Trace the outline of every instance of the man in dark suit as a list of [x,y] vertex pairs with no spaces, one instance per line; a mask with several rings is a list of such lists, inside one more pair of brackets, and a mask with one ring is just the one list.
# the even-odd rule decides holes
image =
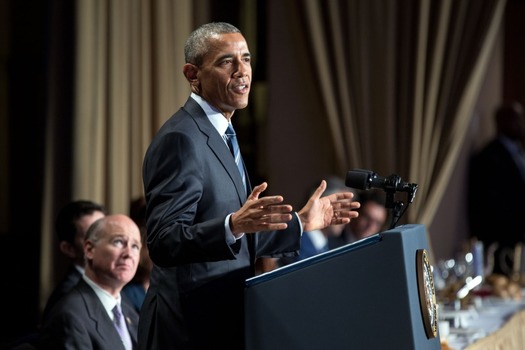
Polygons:
[[513,250],[518,242],[525,243],[525,154],[523,150],[525,137],[525,117],[522,106],[517,103],[503,104],[496,110],[495,117],[497,136],[491,141],[477,154],[472,157],[469,172],[468,208],[471,235],[481,240],[487,251],[490,245],[494,244],[498,246],[494,256],[494,272],[510,275],[512,271],[513,259]]
[[147,150],[143,166],[143,175],[147,207],[147,227],[149,252],[154,263],[150,286],[141,310],[139,329],[139,349],[244,349],[244,285],[246,278],[253,277],[256,256],[284,256],[297,254],[302,230],[315,230],[334,224],[345,224],[358,214],[350,210],[360,205],[352,201],[353,193],[347,192],[321,197],[326,185],[324,180],[304,207],[297,214],[290,205],[284,204],[282,196],[258,197],[268,187],[265,182],[252,189],[242,159],[237,153],[230,127],[234,110],[247,107],[252,73],[248,45],[238,29],[226,23],[211,23],[201,27],[191,34],[185,46],[185,64],[182,71],[190,84],[192,93],[184,106],[163,125]]
[[84,271],[84,266],[85,262],[83,248],[85,234],[92,223],[105,215],[105,210],[103,206],[92,201],[84,200],[78,200],[69,203],[62,208],[57,216],[55,223],[55,229],[59,242],[59,248],[61,253],[70,261],[70,265],[65,275],[54,289],[47,301],[43,314],[43,321],[47,318],[50,309],[56,304],[59,299],[73,288],[81,278]]
[[138,314],[131,305],[121,298],[121,290],[134,276],[139,262],[141,245],[141,237],[139,227],[126,215],[111,215],[102,218],[93,223],[86,234],[84,245],[84,251],[87,263],[84,274],[74,288],[64,296],[51,310],[42,330],[39,348],[44,349],[91,349],[108,350],[123,349],[130,350],[137,347],[137,338]]

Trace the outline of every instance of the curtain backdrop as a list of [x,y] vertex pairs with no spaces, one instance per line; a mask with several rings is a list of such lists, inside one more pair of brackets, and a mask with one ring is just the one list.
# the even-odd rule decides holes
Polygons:
[[[142,174],[141,170],[144,153],[153,135],[164,121],[172,115],[185,101],[190,90],[182,74],[184,43],[194,24],[194,3],[190,0],[113,0],[77,0],[76,5],[76,58],[74,80],[74,109],[71,153],[72,161],[72,199],[88,199],[103,204],[110,213],[129,213],[130,200],[143,195]],[[41,256],[40,306],[44,304],[54,284],[56,270],[53,265],[56,252],[53,225],[57,210],[54,186],[67,186],[67,181],[53,185],[58,175],[52,142],[48,142],[46,153],[46,169]],[[51,121],[47,131],[50,140],[58,136]]]
[[189,92],[181,71],[184,62],[182,50],[185,40],[192,28],[191,1],[162,1],[134,0],[111,1],[103,0],[86,0],[78,2],[77,16],[78,28],[78,39],[75,87],[74,139],[73,198],[88,198],[104,203],[109,211],[127,213],[131,198],[143,195],[141,168],[144,153],[154,133],[162,123],[183,104]]
[[505,0],[461,0],[400,0],[396,1],[370,0],[341,1],[305,0],[293,4],[304,12],[304,32],[311,51],[307,57],[311,58],[315,77],[319,82],[319,95],[322,100],[332,135],[339,172],[354,168],[372,169],[384,177],[396,172],[406,181],[419,183],[416,199],[407,212],[407,220],[429,226],[442,198],[461,149],[490,55],[504,12]]

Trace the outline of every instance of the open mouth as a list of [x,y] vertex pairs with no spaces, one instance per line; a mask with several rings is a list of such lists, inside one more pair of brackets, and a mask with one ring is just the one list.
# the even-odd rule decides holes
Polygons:
[[250,85],[245,84],[241,84],[239,85],[235,85],[232,90],[237,93],[244,93],[248,92],[249,86]]

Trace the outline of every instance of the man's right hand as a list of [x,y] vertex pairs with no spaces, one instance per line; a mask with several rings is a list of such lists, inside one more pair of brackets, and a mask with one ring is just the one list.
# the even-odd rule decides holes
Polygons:
[[265,182],[255,187],[245,203],[237,212],[233,213],[230,219],[230,226],[232,233],[236,236],[246,233],[251,233],[261,231],[269,231],[282,230],[287,228],[287,224],[292,218],[293,206],[286,204],[281,204],[284,200],[282,196],[271,196],[258,198],[260,194],[265,191],[268,185]]

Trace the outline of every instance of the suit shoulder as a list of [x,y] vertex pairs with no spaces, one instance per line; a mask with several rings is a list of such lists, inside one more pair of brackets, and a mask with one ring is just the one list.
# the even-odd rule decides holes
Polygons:
[[159,133],[169,132],[174,129],[187,127],[196,126],[196,122],[195,118],[205,116],[205,114],[201,107],[192,99],[190,97],[185,104],[169,118],[165,121],[163,125],[159,128]]

